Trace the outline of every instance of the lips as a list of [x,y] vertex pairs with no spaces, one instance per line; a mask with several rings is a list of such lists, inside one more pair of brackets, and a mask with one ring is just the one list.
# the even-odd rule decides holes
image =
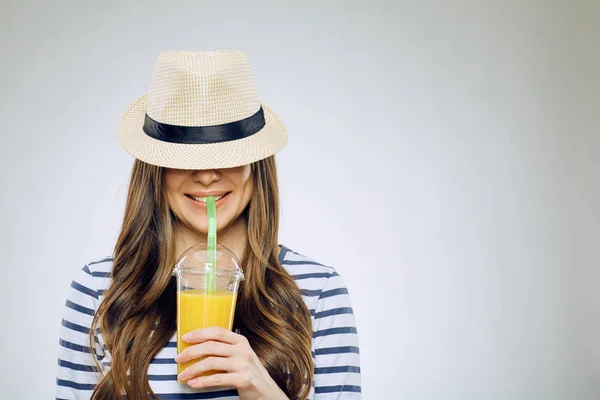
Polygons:
[[[189,199],[192,204],[205,210],[207,206],[206,203],[207,197],[211,196],[211,195],[215,197],[216,203],[215,203],[217,208],[223,204],[229,197],[230,192],[222,192],[218,195],[214,194],[207,195],[203,193],[197,193],[185,194],[185,197]],[[198,196],[198,194],[204,194],[204,196]]]
[[[185,195],[188,197],[196,201],[205,203],[206,204],[209,196],[195,196],[188,194]],[[226,194],[217,196],[213,196],[215,197],[215,201],[217,201],[224,197],[227,193]]]

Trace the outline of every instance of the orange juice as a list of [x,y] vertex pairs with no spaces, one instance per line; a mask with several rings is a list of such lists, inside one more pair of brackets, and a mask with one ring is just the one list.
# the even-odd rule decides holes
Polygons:
[[[216,326],[225,328],[231,331],[233,323],[236,300],[236,292],[224,290],[217,291],[213,294],[209,294],[204,290],[189,289],[178,292],[177,296],[178,318],[177,322],[178,326],[177,333],[177,350],[178,354],[191,345],[181,340],[181,338],[184,334],[195,329]],[[183,364],[178,364],[178,374],[194,363],[200,361],[196,359]]]

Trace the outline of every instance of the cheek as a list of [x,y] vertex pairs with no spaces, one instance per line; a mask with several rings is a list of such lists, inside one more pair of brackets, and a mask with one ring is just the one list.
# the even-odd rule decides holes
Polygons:
[[239,193],[238,201],[238,205],[242,210],[247,206],[252,196],[252,193],[254,189],[253,176],[252,168],[249,164],[244,166],[235,168],[228,170],[231,174],[229,179],[234,183],[237,188]]
[[168,204],[171,209],[172,207],[172,209],[176,207],[175,196],[173,195],[173,191],[168,187],[166,187],[166,195]]
[[164,188],[166,192],[168,204],[172,210],[177,211],[179,207],[178,206],[178,190],[182,183],[185,178],[182,174],[175,170],[165,171],[164,180]]
[[251,179],[245,186],[244,192],[243,207],[243,209],[247,207],[251,199],[253,191],[253,183]]
[[244,179],[243,183],[244,191],[244,208],[247,206],[252,196],[252,195],[254,188],[253,178],[251,168],[248,168],[248,171],[244,173]]
[[178,209],[178,206],[176,201],[175,200],[173,195],[169,192],[167,192],[167,202],[170,209],[177,213]]

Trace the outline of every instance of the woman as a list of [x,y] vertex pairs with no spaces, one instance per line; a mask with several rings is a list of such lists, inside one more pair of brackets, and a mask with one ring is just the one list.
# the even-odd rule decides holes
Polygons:
[[[260,102],[245,54],[234,50],[210,52],[166,52],[159,54],[150,91],[133,103],[120,119],[117,136],[122,147],[136,158],[133,166],[122,228],[112,256],[86,264],[71,284],[61,328],[56,398],[62,399],[148,399],[360,399],[360,375],[357,334],[346,285],[333,268],[321,265],[278,243],[279,198],[274,154],[287,144],[287,130],[275,114]],[[194,330],[184,340],[193,345],[176,355],[176,287],[170,272],[185,248],[207,240],[206,196],[217,196],[219,242],[240,257],[245,276],[238,295],[233,332],[215,327]],[[177,363],[199,360],[177,376]],[[210,369],[218,374],[200,376]]]

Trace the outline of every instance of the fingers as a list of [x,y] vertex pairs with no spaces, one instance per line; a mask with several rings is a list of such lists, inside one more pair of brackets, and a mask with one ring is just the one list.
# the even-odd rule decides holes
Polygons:
[[[211,327],[192,330],[181,337],[184,341],[193,345],[181,352],[174,360],[179,363],[184,363],[194,360],[200,359],[178,375],[178,381],[187,382],[190,387],[198,388],[220,386],[232,386],[244,391],[253,386],[253,377],[257,370],[257,365],[261,367],[260,361],[252,349],[247,339],[243,336],[219,327]],[[199,376],[209,371],[213,371],[213,375]]]
[[182,338],[185,342],[190,343],[201,343],[206,341],[211,340],[232,344],[237,344],[242,342],[245,338],[245,337],[220,327],[211,327],[207,328],[202,328],[191,331],[183,335]]
[[178,363],[185,363],[191,360],[200,358],[207,356],[230,357],[234,355],[234,350],[230,344],[211,340],[210,340],[189,347],[184,350],[175,357],[175,361]]
[[[178,377],[179,382],[185,382],[206,372],[211,371],[220,371],[227,372],[233,370],[233,362],[231,358],[227,358],[210,356],[203,359],[198,362],[193,364],[182,372]],[[219,374],[222,375],[231,375],[229,374]]]
[[197,388],[202,388],[218,386],[228,386],[243,390],[243,389],[251,386],[252,382],[252,378],[250,374],[240,373],[230,373],[228,374],[217,374],[197,377],[188,381],[187,383],[190,387]]

